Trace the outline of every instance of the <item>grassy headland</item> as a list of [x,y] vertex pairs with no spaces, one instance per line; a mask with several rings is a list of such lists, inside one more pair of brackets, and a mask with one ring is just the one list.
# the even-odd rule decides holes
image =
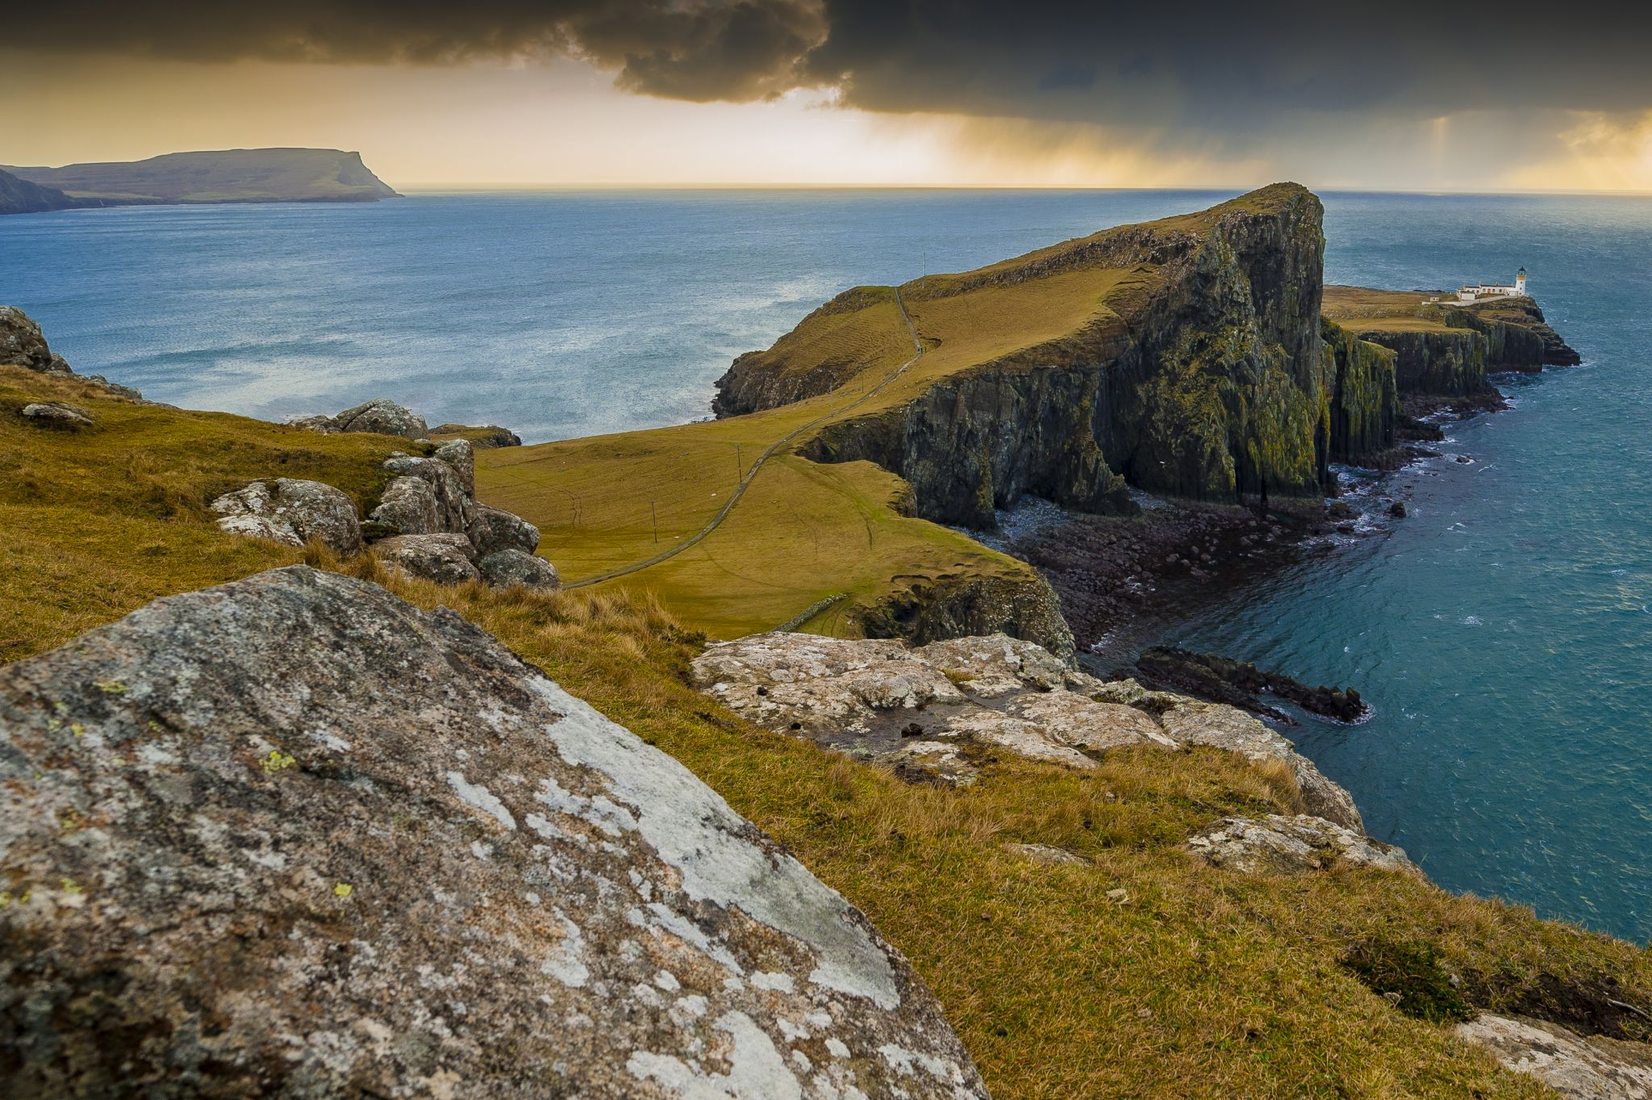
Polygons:
[[[1450,894],[1406,876],[1359,868],[1295,877],[1237,875],[1194,862],[1181,847],[1188,834],[1226,814],[1295,810],[1297,795],[1285,775],[1218,752],[1112,751],[1088,774],[1009,757],[986,761],[977,786],[958,790],[903,783],[887,771],[748,724],[689,686],[686,668],[702,639],[642,592],[590,589],[548,595],[412,582],[384,575],[368,557],[342,563],[326,555],[232,538],[209,523],[202,502],[248,478],[283,475],[323,478],[370,504],[379,487],[383,454],[409,444],[384,436],[318,436],[233,416],[132,405],[83,382],[0,368],[0,527],[4,556],[0,662],[40,652],[157,597],[300,559],[370,577],[423,607],[447,605],[491,632],[577,695],[678,758],[865,912],[926,978],[998,1097],[1420,1097],[1537,1098],[1552,1094],[1454,1038],[1447,1026],[1408,1016],[1362,982],[1346,961],[1382,949],[1439,959],[1419,984],[1454,974],[1472,1006],[1559,1016],[1607,997],[1642,1005],[1652,998],[1652,954],[1625,943],[1538,919],[1524,909]],[[92,412],[95,427],[71,433],[24,422],[17,410],[28,400],[71,400]],[[1046,866],[1005,850],[1008,841],[1060,846],[1091,861],[1085,866]]]

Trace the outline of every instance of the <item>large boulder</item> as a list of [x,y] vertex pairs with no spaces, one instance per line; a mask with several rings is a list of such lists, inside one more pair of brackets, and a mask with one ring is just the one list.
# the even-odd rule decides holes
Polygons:
[[429,432],[424,420],[407,408],[386,399],[376,399],[345,410],[332,419],[335,430],[341,432],[366,432],[423,439]]
[[373,551],[382,563],[393,570],[410,577],[442,584],[458,584],[480,579],[473,548],[466,536],[449,533],[431,533],[396,536],[380,540],[373,545]]
[[516,550],[528,554],[535,553],[541,538],[537,527],[513,513],[479,503],[475,505],[469,533],[478,553],[485,557],[506,550]]
[[445,463],[455,472],[465,493],[473,498],[475,491],[474,449],[469,441],[462,439],[447,441],[436,448],[430,456]]
[[21,310],[11,306],[0,306],[0,365],[16,365],[40,372],[69,373],[68,366],[61,358],[52,354],[39,326]]
[[42,402],[26,404],[20,411],[21,417],[43,426],[75,430],[93,426],[94,421],[89,411],[80,406],[63,402]]
[[560,577],[554,566],[546,560],[520,550],[506,549],[481,558],[478,564],[478,570],[484,582],[493,587],[523,587],[550,590],[560,587]]
[[385,461],[384,468],[393,478],[408,477],[420,478],[428,483],[433,492],[436,505],[436,531],[467,534],[475,514],[475,502],[460,473],[440,458],[398,454]]
[[435,491],[427,480],[413,476],[400,476],[394,478],[387,484],[378,504],[368,517],[374,534],[427,534],[439,531],[438,507]]
[[49,654],[0,669],[0,1032],[9,1096],[83,1096],[870,1097],[985,1097],[979,1077],[921,981],[860,915],[675,761],[572,697],[455,614],[422,612],[363,581],[296,566],[154,604]]
[[1191,852],[1213,865],[1247,873],[1273,873],[1296,874],[1329,869],[1340,865],[1366,866],[1420,876],[1421,872],[1401,848],[1378,842],[1358,832],[1322,818],[1309,815],[1269,815],[1263,818],[1227,817],[1190,838],[1187,847]]
[[255,481],[239,490],[220,496],[210,504],[211,511],[218,516],[217,527],[232,533],[277,541],[301,547],[314,538],[342,555],[355,554],[362,546],[361,528],[354,502],[343,491],[324,483],[307,480],[280,478],[269,481]]

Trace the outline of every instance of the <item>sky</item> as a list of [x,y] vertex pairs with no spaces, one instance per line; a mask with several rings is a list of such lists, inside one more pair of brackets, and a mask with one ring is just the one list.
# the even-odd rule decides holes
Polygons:
[[1511,1],[1489,6],[1394,0],[1376,6],[1254,0],[1245,4],[928,0],[308,0],[272,5],[87,0],[10,13],[0,45],[0,163],[35,165],[138,158],[185,149],[302,145],[356,150],[392,186],[800,185],[1246,187],[1288,177],[1321,189],[1652,191],[1652,8]]

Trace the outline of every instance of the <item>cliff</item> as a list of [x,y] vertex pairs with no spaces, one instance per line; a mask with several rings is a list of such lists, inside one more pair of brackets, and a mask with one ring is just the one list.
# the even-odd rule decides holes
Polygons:
[[1330,393],[1318,322],[1323,241],[1319,200],[1298,185],[1280,183],[1197,214],[1109,230],[967,273],[926,277],[896,288],[857,288],[817,311],[767,352],[743,356],[719,382],[716,409],[722,417],[769,409],[844,385],[900,347],[898,320],[908,318],[924,352],[904,377],[865,409],[823,425],[801,452],[823,463],[869,459],[912,484],[916,513],[943,522],[991,528],[995,512],[1029,492],[1084,511],[1125,509],[1125,484],[1194,499],[1226,502],[1316,500],[1330,451]]
[[1332,286],[1325,289],[1324,308],[1327,317],[1362,339],[1393,350],[1399,395],[1414,403],[1454,399],[1494,402],[1497,392],[1486,375],[1500,371],[1536,372],[1546,365],[1576,365],[1581,359],[1548,324],[1540,308],[1529,298],[1508,298],[1468,304],[1458,303],[1442,292],[1372,290],[1368,288]]
[[1328,319],[1321,318],[1321,335],[1326,370],[1332,380],[1330,446],[1333,460],[1354,464],[1378,464],[1395,444],[1399,407],[1395,351],[1358,337]]
[[0,215],[41,212],[70,208],[77,205],[76,201],[61,191],[29,181],[6,171],[0,171]]
[[374,201],[398,195],[365,166],[359,153],[327,149],[271,148],[171,153],[140,161],[84,163],[58,167],[7,167],[3,170],[29,182],[61,191],[81,205],[98,206],[189,203]]

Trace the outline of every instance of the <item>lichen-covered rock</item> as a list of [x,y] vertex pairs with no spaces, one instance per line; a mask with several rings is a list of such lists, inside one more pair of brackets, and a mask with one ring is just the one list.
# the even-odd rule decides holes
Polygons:
[[516,550],[528,554],[536,552],[540,539],[540,532],[536,526],[510,512],[479,503],[474,506],[469,533],[479,555],[486,557],[505,550]]
[[473,497],[475,493],[474,450],[470,442],[463,439],[444,442],[433,451],[431,457],[447,464],[455,473],[465,493]]
[[429,533],[392,536],[373,543],[373,552],[385,566],[410,577],[445,584],[459,584],[480,579],[473,548],[466,536],[449,533]]
[[858,612],[861,629],[868,637],[897,638],[920,646],[939,639],[1003,634],[1035,643],[1065,660],[1071,657],[1076,649],[1069,625],[1061,614],[1059,598],[1046,579],[1030,567],[1024,571],[984,576],[946,576],[912,583],[908,588]]
[[0,306],[0,364],[21,366],[38,372],[67,373],[67,364],[52,354],[39,326],[21,310],[11,306]]
[[343,411],[333,418],[334,430],[341,432],[367,432],[423,439],[429,432],[424,420],[407,408],[386,399],[376,399]]
[[566,693],[449,611],[422,612],[367,583],[298,566],[155,604],[49,654],[0,669],[0,880],[0,1035],[10,1096],[456,1096],[984,1098],[969,1058],[915,974],[858,913],[673,760]]
[[257,481],[214,500],[210,506],[220,528],[231,533],[273,540],[301,547],[314,538],[342,555],[355,554],[362,546],[361,528],[354,502],[341,490],[317,481],[281,478],[270,481]]
[[460,473],[440,458],[403,455],[394,455],[383,464],[385,470],[395,477],[416,477],[428,483],[434,495],[436,510],[436,531],[464,534],[468,532],[475,513],[475,502]]
[[94,421],[89,411],[79,406],[62,402],[42,402],[26,404],[20,411],[21,417],[43,426],[75,430],[93,426]]
[[1164,712],[1159,717],[1167,733],[1181,743],[1209,746],[1238,753],[1256,762],[1278,760],[1290,767],[1302,795],[1304,808],[1309,813],[1364,834],[1363,820],[1352,798],[1345,789],[1323,775],[1309,759],[1297,752],[1287,739],[1255,718],[1231,706],[1185,699]]
[[378,534],[428,534],[440,531],[436,493],[430,482],[423,478],[412,476],[398,476],[388,482],[377,505],[368,517]]
[[[1071,668],[1040,647],[1002,635],[950,640],[915,649],[895,641],[834,639],[805,634],[775,632],[712,645],[692,664],[696,680],[704,690],[756,723],[859,755],[921,770],[934,750],[916,751],[914,745],[992,745],[1029,758],[1079,768],[1096,766],[1087,752],[1140,743],[1175,749],[1177,745],[1148,714],[1127,706],[1094,700],[1087,692],[1101,683]],[[974,774],[945,758],[935,774],[948,779]]]
[[1533,1075],[1567,1100],[1652,1100],[1652,1052],[1642,1043],[1601,1039],[1586,1039],[1555,1023],[1483,1014],[1456,1027],[1457,1036],[1488,1049],[1509,1070]]
[[560,588],[560,577],[554,566],[543,558],[515,549],[505,549],[481,558],[477,566],[483,581],[493,587],[505,588],[518,586],[546,590]]
[[1228,817],[1192,837],[1187,843],[1188,850],[1213,865],[1244,873],[1274,873],[1297,874],[1327,869],[1342,864],[1369,867],[1421,876],[1421,872],[1400,848],[1375,841],[1359,832],[1313,815],[1270,815],[1260,819]]

